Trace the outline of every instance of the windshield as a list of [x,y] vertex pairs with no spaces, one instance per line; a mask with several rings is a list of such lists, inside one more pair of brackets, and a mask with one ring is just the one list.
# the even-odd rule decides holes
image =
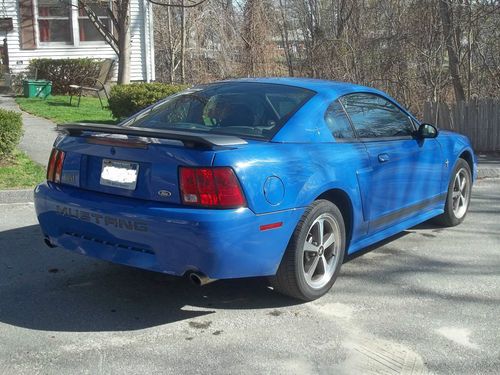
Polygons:
[[126,122],[123,126],[130,126],[154,129],[205,132],[270,139],[288,119],[308,100],[316,93],[312,91],[296,87],[274,84],[241,82],[213,84],[194,88],[168,98]]

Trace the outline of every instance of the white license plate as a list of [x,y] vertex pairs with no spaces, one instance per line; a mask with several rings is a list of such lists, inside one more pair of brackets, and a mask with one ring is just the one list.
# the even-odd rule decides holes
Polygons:
[[131,190],[135,190],[136,186],[139,167],[138,163],[106,159],[103,159],[100,181],[101,185],[116,187]]

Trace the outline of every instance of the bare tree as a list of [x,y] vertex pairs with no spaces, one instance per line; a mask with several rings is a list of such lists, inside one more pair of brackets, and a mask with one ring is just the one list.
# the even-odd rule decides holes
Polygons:
[[[91,6],[94,0],[78,0],[78,4],[85,12],[88,16],[90,20],[104,39],[113,49],[118,57],[118,84],[125,84],[130,82],[130,61],[131,49],[130,26],[130,0],[112,0],[112,6],[107,10],[113,26],[112,29],[96,15]],[[203,3],[208,0],[174,0],[170,2],[164,2],[152,0],[148,0],[149,2],[166,7],[182,8],[182,15],[184,15],[184,9],[195,7]],[[185,36],[182,36],[181,48],[184,52],[185,40]],[[184,53],[183,51],[181,60],[183,73],[184,71]]]
[[288,74],[292,77],[294,76],[293,59],[292,49],[293,47],[290,42],[289,33],[290,24],[289,19],[290,17],[288,13],[288,4],[287,0],[279,0],[279,13],[280,17],[277,24],[280,31],[281,41],[285,56],[288,70]]
[[161,80],[166,81],[173,84],[175,80],[175,73],[181,61],[178,57],[181,46],[181,34],[179,28],[175,27],[178,9],[170,7],[155,7],[154,8],[155,41],[156,61],[157,77]]
[[457,101],[461,101],[465,100],[465,95],[459,68],[460,63],[458,49],[461,42],[461,30],[459,25],[454,22],[453,13],[452,14],[451,3],[447,0],[439,0],[440,11],[448,56],[448,64],[455,94],[455,98]]
[[93,2],[90,0],[79,0],[78,4],[86,13],[93,24],[104,39],[114,50],[118,57],[118,84],[130,83],[130,0],[113,0],[111,8],[108,9],[108,14],[111,20],[113,27],[111,28],[96,15],[91,6]]
[[[189,82],[202,82],[229,77],[273,75],[304,76],[357,82],[384,89],[418,113],[426,100],[443,101],[466,100],[476,97],[500,97],[500,2],[496,0],[393,0],[381,2],[360,0],[212,0],[185,12],[185,79]],[[176,71],[171,80],[165,72],[165,81],[181,81],[183,76],[180,72],[182,19],[180,10],[172,13],[171,30],[157,25],[157,33],[165,33],[164,46],[168,33],[172,36],[174,56],[163,60]],[[166,50],[162,47],[156,51]]]
[[242,37],[245,43],[244,48],[245,75],[250,76],[268,75],[274,70],[273,57],[274,51],[276,44],[273,38],[274,34],[274,16],[273,7],[264,0],[247,0],[243,10],[243,14]]

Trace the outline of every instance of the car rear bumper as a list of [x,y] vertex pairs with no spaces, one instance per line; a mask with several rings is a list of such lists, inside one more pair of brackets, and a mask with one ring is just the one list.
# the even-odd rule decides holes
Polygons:
[[[247,208],[223,210],[194,209],[82,190],[73,187],[42,183],[35,188],[35,208],[43,233],[52,244],[85,255],[117,263],[180,276],[189,271],[199,271],[213,279],[274,275],[290,238],[304,209],[297,209],[257,215]],[[283,221],[283,227],[262,232],[259,226]]]

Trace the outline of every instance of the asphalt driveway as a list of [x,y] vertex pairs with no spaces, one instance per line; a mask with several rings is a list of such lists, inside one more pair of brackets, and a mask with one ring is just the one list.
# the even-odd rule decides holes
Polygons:
[[500,180],[483,180],[475,187],[471,210],[464,224],[447,230],[427,224],[411,229],[349,261],[344,265],[334,289],[325,297],[312,303],[303,304],[273,293],[263,279],[222,281],[198,289],[182,280],[148,272],[114,265],[75,255],[60,249],[48,249],[43,244],[32,204],[0,204],[0,373],[59,373],[181,373],[287,373],[346,373],[412,374],[416,373],[499,374],[500,367]]

